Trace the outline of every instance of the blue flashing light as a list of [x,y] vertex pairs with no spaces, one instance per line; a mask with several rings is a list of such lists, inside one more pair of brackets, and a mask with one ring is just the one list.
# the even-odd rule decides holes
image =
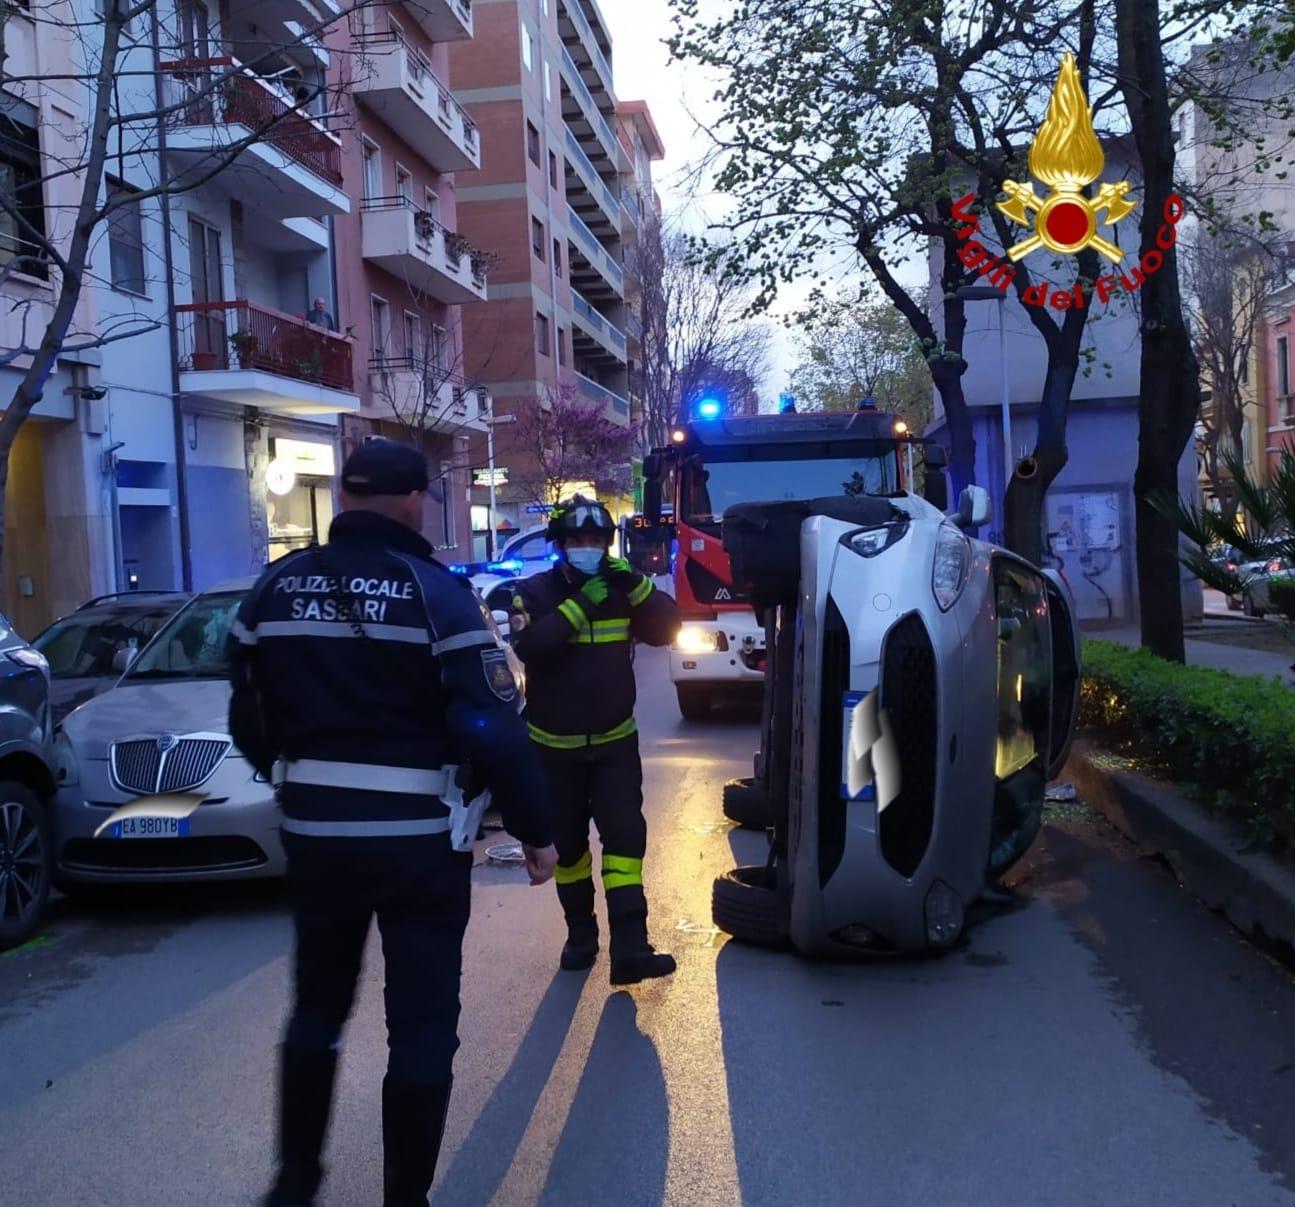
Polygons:
[[719,400],[712,398],[704,398],[696,405],[696,413],[698,418],[704,420],[715,420],[721,416],[723,409],[722,404]]
[[873,411],[877,410],[877,402],[872,396],[868,395],[858,399],[857,409],[861,411]]
[[796,400],[794,395],[788,392],[782,392],[779,398],[779,412],[783,414],[796,413]]
[[519,559],[510,559],[486,564],[486,571],[490,573],[516,574],[521,572],[524,568],[524,563]]

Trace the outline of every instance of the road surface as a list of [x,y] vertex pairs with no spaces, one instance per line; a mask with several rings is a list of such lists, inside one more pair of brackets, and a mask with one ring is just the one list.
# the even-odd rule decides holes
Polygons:
[[[717,804],[724,779],[748,772],[756,722],[737,713],[700,726],[679,721],[661,653],[641,650],[638,663],[650,837],[647,871],[654,937],[680,959],[674,978],[619,993],[608,988],[604,956],[588,976],[555,971],[563,930],[552,889],[532,890],[514,868],[479,866],[469,938],[456,1091],[433,1202],[439,1207],[485,1204],[747,1204],[1295,1205],[1295,980],[1178,888],[1166,868],[1126,845],[1078,805],[1055,812],[1016,881],[1027,904],[978,928],[955,953],[937,960],[823,965],[727,943],[709,924],[710,880],[733,863],[762,859],[763,838],[725,827]],[[267,1188],[272,1166],[273,1057],[287,1003],[291,930],[279,888],[234,886],[215,892],[145,892],[102,903],[59,902],[41,940],[0,960],[0,1204],[249,1205]],[[364,1207],[380,1202],[380,1083],[385,1051],[377,934],[346,1044],[321,1206]]]

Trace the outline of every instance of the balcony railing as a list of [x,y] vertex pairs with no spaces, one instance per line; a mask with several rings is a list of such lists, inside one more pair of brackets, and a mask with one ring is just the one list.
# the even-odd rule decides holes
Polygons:
[[627,352],[627,341],[624,333],[614,325],[581,295],[573,289],[572,295],[575,312],[581,317],[609,343],[623,355]]
[[565,133],[567,147],[578,166],[583,168],[590,179],[586,182],[594,191],[595,198],[599,201],[614,224],[619,221],[620,207],[617,197],[598,174],[579,142],[574,132],[567,126]]
[[[298,110],[277,86],[246,69],[233,57],[173,61],[161,64],[160,69],[171,77],[173,102],[183,103],[178,115],[180,123],[187,126],[239,125],[260,136],[258,140],[272,146],[331,185],[342,185],[340,142],[314,119]],[[176,85],[182,94],[173,95]],[[184,93],[192,94],[186,104]]]
[[626,327],[627,331],[632,337],[641,342],[643,335],[643,323],[639,316],[633,311],[629,310],[626,315]]
[[258,370],[347,392],[353,391],[352,366],[352,345],[349,339],[299,318],[246,300],[177,305],[180,371]]
[[587,397],[608,407],[617,414],[628,417],[631,409],[628,400],[575,370],[574,372],[582,392]]
[[[402,412],[407,408],[418,412],[429,426],[451,422],[468,422],[477,417],[478,409],[475,389],[467,379],[433,360],[414,354],[392,355],[379,352],[369,359],[369,372],[376,390],[380,382],[383,390],[395,392],[402,377],[407,383],[407,392],[424,396],[417,400],[405,397],[403,407],[398,399],[387,398]],[[429,401],[425,396],[432,394],[438,395],[438,401]]]
[[443,245],[446,262],[453,271],[458,272],[464,258],[468,258],[474,283],[483,289],[487,282],[488,257],[461,235],[440,223],[432,214],[418,207],[412,199],[403,195],[367,198],[362,202],[362,211],[369,212],[403,209],[413,211],[415,237],[425,251],[430,251],[439,237]]
[[587,85],[581,76],[578,68],[567,49],[562,47],[563,64],[568,68],[569,79],[577,94],[578,99],[582,102],[582,109],[602,142],[606,154],[615,162],[619,144],[611,128],[599,110]]
[[610,251],[602,244],[572,207],[568,205],[568,219],[579,243],[584,250],[587,258],[620,290],[624,291],[624,271]]
[[591,27],[580,6],[580,0],[562,0],[563,7],[580,37],[583,47],[589,54],[596,70],[600,75],[604,86],[609,94],[613,94],[613,76],[611,68],[597,43]]

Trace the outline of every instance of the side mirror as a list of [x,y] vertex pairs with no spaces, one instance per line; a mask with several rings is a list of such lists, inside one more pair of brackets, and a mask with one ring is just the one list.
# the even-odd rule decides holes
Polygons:
[[954,518],[957,525],[963,528],[976,528],[988,522],[992,514],[989,494],[984,488],[976,486],[967,486],[961,493],[956,514]]
[[660,522],[662,507],[662,484],[659,475],[645,478],[644,487],[644,514],[649,523],[654,525]]
[[948,455],[943,446],[937,443],[924,444],[924,461],[928,469],[943,469],[948,467]]
[[140,649],[136,646],[130,645],[119,648],[114,654],[112,662],[112,669],[118,673],[124,673],[128,670],[138,654]]
[[934,467],[928,464],[923,489],[923,497],[939,511],[944,512],[948,510],[949,502],[949,494],[947,474],[943,468]]

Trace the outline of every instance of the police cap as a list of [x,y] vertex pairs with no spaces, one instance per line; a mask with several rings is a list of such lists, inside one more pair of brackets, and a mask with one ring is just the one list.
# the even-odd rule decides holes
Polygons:
[[341,481],[343,490],[352,495],[371,496],[400,496],[429,489],[429,479],[425,457],[415,449],[385,438],[373,438],[365,441],[348,457],[343,467]]

